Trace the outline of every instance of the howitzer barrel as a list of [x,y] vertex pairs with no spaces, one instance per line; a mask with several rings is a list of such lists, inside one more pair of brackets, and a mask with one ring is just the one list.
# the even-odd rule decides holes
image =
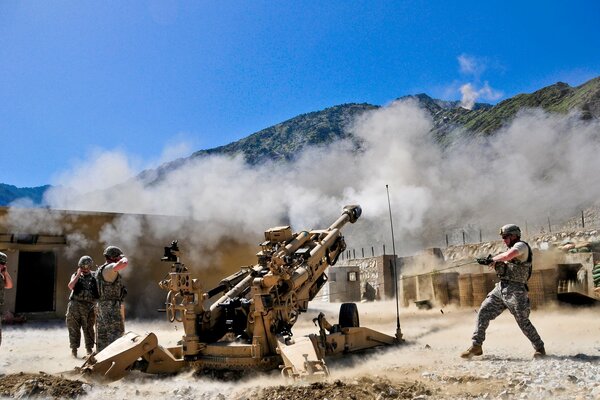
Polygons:
[[[310,268],[320,263],[320,261],[341,236],[340,230],[347,222],[354,223],[360,216],[362,212],[360,205],[348,205],[343,208],[342,215],[326,230],[317,232],[325,235],[311,251],[307,263]],[[302,231],[292,240],[276,254],[272,258],[272,262],[277,265],[281,265],[285,263],[283,257],[291,254],[295,251],[311,238],[311,233],[306,231]],[[210,306],[210,311],[214,312],[220,304],[230,299],[237,297],[247,288],[251,285],[255,277],[251,272],[226,293]],[[291,279],[294,289],[302,286],[308,279],[310,275],[307,267],[299,267],[294,270]],[[270,281],[265,281],[266,278],[260,278],[260,280],[265,287],[269,287],[276,283],[277,279]],[[257,265],[254,268],[256,273],[260,272],[261,267]],[[327,264],[322,268],[327,268]]]
[[[307,264],[311,266],[319,264],[319,260],[323,258],[331,246],[333,246],[341,235],[340,229],[348,222],[353,223],[359,218],[362,212],[360,205],[348,205],[344,207],[342,215],[328,228],[326,236],[320,241],[319,245],[312,249]],[[298,288],[304,284],[309,279],[309,274],[306,268],[297,268],[292,277],[293,287]],[[329,266],[323,266],[323,270]],[[319,275],[322,271],[316,271]]]
[[329,230],[340,229],[348,222],[355,223],[362,213],[362,208],[358,205],[348,205],[343,208],[343,212],[341,216],[329,227]]

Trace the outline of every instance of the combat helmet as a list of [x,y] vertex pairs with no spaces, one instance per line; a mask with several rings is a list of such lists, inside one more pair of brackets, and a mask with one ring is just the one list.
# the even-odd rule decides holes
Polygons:
[[500,236],[508,235],[511,234],[516,236],[521,237],[521,231],[519,227],[517,225],[513,224],[506,224],[500,228]]
[[104,250],[103,255],[108,258],[114,259],[124,254],[122,250],[119,248],[115,246],[109,246]]
[[88,269],[90,269],[94,264],[92,257],[86,255],[81,257],[78,263],[78,267],[85,267]]
[[5,265],[7,262],[7,255],[4,253],[0,252],[0,263],[1,265]]

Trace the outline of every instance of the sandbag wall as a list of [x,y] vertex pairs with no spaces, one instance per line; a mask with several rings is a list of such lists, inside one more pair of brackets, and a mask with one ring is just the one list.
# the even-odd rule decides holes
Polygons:
[[424,274],[413,276],[400,276],[401,304],[406,307],[417,301],[429,300],[440,306],[447,305],[453,303],[458,304],[460,301],[460,295],[458,279],[459,275],[456,271],[451,273],[436,273]]
[[529,289],[529,295],[532,307],[533,308],[537,308],[546,304],[557,301],[558,281],[558,271],[555,268],[549,269],[534,270],[528,283]]
[[[458,286],[460,302],[460,307],[478,307],[499,280],[495,273],[480,273],[478,274],[461,274],[458,278]],[[536,308],[557,299],[557,273],[556,269],[545,269],[541,270],[534,270],[528,283],[529,291],[529,296],[532,308]]]
[[400,296],[402,300],[401,303],[403,307],[407,307],[411,304],[418,299],[417,290],[417,276],[400,276]]
[[470,307],[474,305],[473,300],[473,293],[472,274],[461,274],[458,279],[459,291],[460,307]]
[[543,305],[545,301],[544,284],[542,274],[542,270],[537,270],[532,272],[532,274],[528,282],[529,292],[529,296],[531,307],[534,309],[538,308]]
[[483,301],[487,295],[494,287],[496,282],[498,281],[496,273],[484,273],[480,274],[472,274],[472,282],[473,290],[472,288],[473,298],[473,306],[479,306]]

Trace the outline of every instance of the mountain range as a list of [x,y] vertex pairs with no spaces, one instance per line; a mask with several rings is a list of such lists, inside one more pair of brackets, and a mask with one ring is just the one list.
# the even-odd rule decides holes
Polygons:
[[[302,114],[226,145],[195,152],[188,157],[178,159],[164,164],[155,169],[143,171],[139,176],[145,183],[150,184],[162,178],[165,174],[190,160],[211,155],[231,155],[242,154],[248,164],[255,165],[267,161],[289,162],[307,146],[323,146],[340,139],[349,139],[353,141],[357,150],[360,150],[360,140],[353,136],[346,128],[355,118],[366,112],[380,108],[381,106],[364,103],[351,103],[330,107],[323,110]],[[425,94],[420,94],[401,97],[396,100],[413,99],[429,112],[433,121],[432,132],[442,145],[449,136],[449,132],[459,129],[466,135],[491,135],[512,120],[519,110],[530,108],[541,108],[549,112],[562,113],[576,112],[583,119],[600,119],[600,76],[574,88],[565,83],[560,82],[528,94],[520,94],[493,105],[477,102],[472,109],[462,108],[460,102],[435,99]],[[44,191],[48,189],[48,185],[31,188],[19,188],[5,184],[0,184],[0,205],[7,205],[16,199],[24,197],[31,199],[35,204],[41,204]]]
[[38,205],[42,204],[43,196],[44,192],[51,186],[47,185],[36,187],[24,187],[20,188],[13,185],[11,185],[0,183],[0,206],[4,206],[8,205],[14,201],[18,199],[29,199],[33,204]]

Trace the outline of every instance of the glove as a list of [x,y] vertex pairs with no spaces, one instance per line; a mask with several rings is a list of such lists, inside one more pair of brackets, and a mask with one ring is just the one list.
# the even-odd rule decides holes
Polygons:
[[493,263],[492,255],[490,254],[485,258],[478,258],[476,259],[477,263],[481,264],[482,265],[489,265]]

